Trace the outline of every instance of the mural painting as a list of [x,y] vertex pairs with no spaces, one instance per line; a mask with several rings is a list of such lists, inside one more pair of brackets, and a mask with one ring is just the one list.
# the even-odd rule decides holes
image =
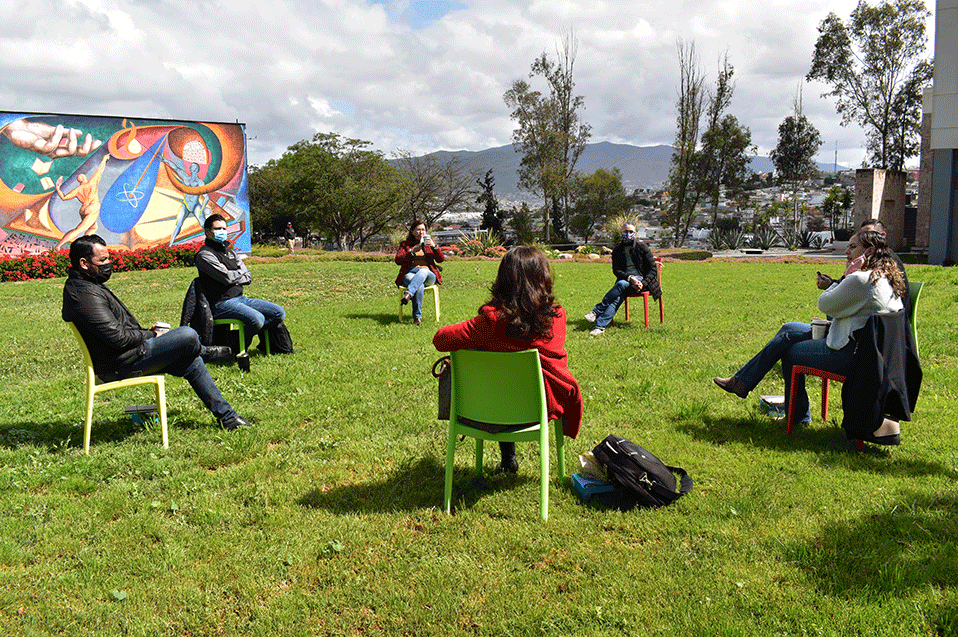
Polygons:
[[0,112],[0,255],[17,255],[65,248],[78,236],[97,233],[114,249],[126,250],[184,243],[202,238],[205,218],[215,212],[227,218],[230,237],[239,251],[250,252],[250,234],[245,132],[243,125],[91,116]]

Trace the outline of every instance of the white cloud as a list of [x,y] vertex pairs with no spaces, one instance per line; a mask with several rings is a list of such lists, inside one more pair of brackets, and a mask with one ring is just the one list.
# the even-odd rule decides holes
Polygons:
[[803,85],[805,112],[821,131],[825,143],[819,159],[830,161],[837,141],[841,162],[859,164],[865,135],[858,127],[841,128],[833,104],[819,97],[824,87],[804,83],[820,21],[832,10],[844,19],[854,7],[856,0],[709,0],[672,3],[666,11],[661,2],[466,0],[454,2],[339,0],[257,3],[208,3],[183,0],[37,0],[14,10],[0,27],[0,109],[246,122],[252,164],[278,157],[286,147],[321,130],[368,140],[388,155],[400,147],[417,153],[443,149],[479,149],[510,143],[512,127],[502,96],[514,79],[528,77],[531,62],[543,51],[553,57],[563,35],[571,29],[579,43],[575,74],[577,92],[585,97],[584,119],[593,126],[593,139],[648,145],[673,142],[677,77],[676,40],[694,41],[706,76],[714,81],[719,56],[726,51],[735,70],[736,90],[730,111],[750,130],[763,155],[776,143],[778,124],[789,114],[796,87]]

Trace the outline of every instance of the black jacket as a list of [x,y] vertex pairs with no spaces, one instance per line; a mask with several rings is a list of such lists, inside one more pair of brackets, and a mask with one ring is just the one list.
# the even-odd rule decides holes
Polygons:
[[627,280],[629,275],[626,271],[627,263],[625,249],[631,250],[632,261],[643,280],[643,290],[648,290],[653,298],[658,300],[662,294],[658,279],[657,266],[650,248],[642,242],[636,239],[630,246],[620,242],[613,250],[612,257],[612,267],[617,280]]
[[202,345],[209,346],[214,344],[213,339],[214,320],[211,307],[203,291],[201,281],[199,276],[192,281],[184,300],[181,315],[181,326],[189,326],[197,332]]
[[133,363],[137,357],[140,344],[156,335],[152,330],[142,328],[130,311],[105,285],[95,282],[82,271],[70,268],[63,292],[62,317],[64,321],[74,322],[90,352],[96,375],[102,378],[114,377],[118,370]]
[[878,429],[886,416],[895,420],[909,420],[915,407],[922,380],[922,373],[907,313],[903,311],[872,315],[864,327],[854,333],[856,349],[842,388],[842,400],[844,416],[842,425],[849,439],[860,439]]

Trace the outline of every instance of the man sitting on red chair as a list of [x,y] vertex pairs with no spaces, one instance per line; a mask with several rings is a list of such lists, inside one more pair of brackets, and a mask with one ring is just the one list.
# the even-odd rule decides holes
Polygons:
[[602,334],[627,296],[635,296],[646,291],[657,301],[661,295],[661,290],[657,276],[657,268],[652,252],[648,246],[635,238],[635,225],[627,223],[622,226],[620,243],[613,249],[612,260],[612,268],[617,280],[615,284],[584,318],[595,325],[589,334],[593,336]]

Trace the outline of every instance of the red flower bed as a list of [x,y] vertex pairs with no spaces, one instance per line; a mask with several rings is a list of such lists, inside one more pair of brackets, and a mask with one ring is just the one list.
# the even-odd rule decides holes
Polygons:
[[[192,267],[194,263],[194,255],[201,246],[203,241],[196,241],[175,246],[164,245],[134,250],[109,250],[115,272],[142,270],[163,269],[174,267]],[[16,257],[0,256],[0,282],[61,277],[66,276],[69,265],[69,250],[60,250]]]

